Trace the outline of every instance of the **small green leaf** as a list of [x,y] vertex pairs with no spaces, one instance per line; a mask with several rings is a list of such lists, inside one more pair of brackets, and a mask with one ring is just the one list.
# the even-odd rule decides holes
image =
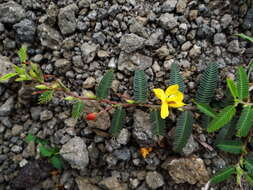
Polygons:
[[36,141],[36,137],[34,135],[30,134],[28,134],[25,139],[26,142],[28,143],[34,141],[35,142]]
[[52,157],[51,156],[50,161],[54,168],[55,167],[57,169],[63,169],[64,168],[64,164],[62,158],[58,155],[56,155]]
[[43,90],[46,89],[50,89],[48,86],[44,85],[36,85],[35,88]]
[[249,183],[252,188],[253,186],[253,179],[252,175],[246,174],[245,173],[245,177],[248,182]]
[[153,128],[153,130],[152,130],[154,135],[163,136],[165,135],[165,131],[166,127],[165,124],[165,120],[161,118],[160,113],[160,111],[158,110],[152,110],[150,113],[150,120],[152,124]]
[[99,85],[96,90],[96,96],[101,99],[106,99],[108,97],[110,88],[114,77],[114,75],[113,71],[108,71],[103,77],[99,84]]
[[236,100],[238,96],[238,92],[235,84],[234,81],[228,78],[225,80],[227,81],[227,85],[229,89],[231,94],[235,100]]
[[72,112],[72,116],[75,120],[76,119],[80,118],[84,110],[84,102],[80,100],[78,101],[77,102],[73,104]]
[[193,119],[192,112],[188,111],[185,111],[181,113],[181,114],[178,118],[176,127],[175,138],[173,146],[174,151],[179,152],[181,152],[184,147],[186,144],[192,132]]
[[0,78],[0,82],[3,81],[7,80],[17,75],[17,73],[9,73],[1,77]]
[[243,108],[242,112],[236,126],[237,130],[238,128],[237,135],[239,137],[246,137],[248,134],[250,130],[253,125],[252,123],[253,119],[253,108],[252,110],[251,106],[247,106]]
[[44,92],[40,95],[39,99],[39,103],[42,104],[47,103],[53,99],[54,90],[53,92],[53,90],[49,90]]
[[240,100],[244,100],[248,98],[249,94],[249,82],[246,71],[245,70],[242,66],[239,66],[236,73],[237,87],[238,92],[238,96]]
[[20,60],[21,63],[25,63],[27,60],[27,47],[25,45],[21,45],[23,46],[19,49],[18,53]]
[[232,174],[235,174],[236,171],[234,166],[232,166],[221,170],[215,174],[216,175],[212,177],[210,181],[211,183],[212,184],[217,184],[228,179],[230,177],[231,177]]
[[51,148],[47,148],[43,145],[40,145],[39,148],[40,152],[43,157],[51,157],[54,153],[54,152]]
[[245,167],[251,176],[252,174],[253,176],[253,160],[249,158],[245,158],[247,159],[244,159],[244,163]]
[[242,33],[238,34],[235,34],[238,36],[246,40],[248,40],[253,43],[253,38]]
[[18,66],[14,64],[12,65],[14,69],[16,72],[17,73],[20,75],[24,75],[26,72],[24,68],[20,67],[18,67]]
[[182,92],[184,92],[185,88],[185,86],[182,75],[180,74],[180,70],[177,64],[173,63],[171,66],[170,73],[170,78],[169,85],[171,85],[178,84],[179,86],[179,90]]
[[222,110],[221,111],[217,116],[217,117],[213,119],[209,125],[207,130],[209,133],[212,132],[216,131],[221,128],[226,124],[232,119],[236,112],[236,110],[234,106],[228,106],[226,107]]
[[47,140],[36,137],[35,142],[35,143],[40,144],[45,146],[45,145],[49,144]]
[[197,106],[197,107],[200,111],[208,116],[213,117],[211,118],[215,118],[217,115],[217,113],[208,105],[204,103],[199,103],[195,102]]
[[114,136],[116,136],[121,132],[119,131],[123,128],[124,122],[124,121],[126,114],[124,108],[120,107],[118,107],[114,112],[112,120],[111,127],[109,132]]
[[136,70],[134,74],[134,86],[133,84],[134,92],[134,98],[135,102],[140,103],[145,103],[147,100],[147,81],[145,73],[143,70]]
[[235,140],[222,140],[224,141],[220,141],[218,145],[217,143],[217,147],[222,150],[226,152],[228,152],[234,154],[240,154],[243,150],[243,143],[241,141]]
[[64,100],[69,101],[77,100],[75,99],[77,98],[70,96],[68,96],[64,98]]

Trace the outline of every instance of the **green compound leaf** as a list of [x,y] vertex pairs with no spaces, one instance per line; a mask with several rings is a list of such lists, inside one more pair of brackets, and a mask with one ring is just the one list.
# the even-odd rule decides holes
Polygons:
[[228,78],[226,80],[228,88],[229,88],[230,92],[234,99],[237,99],[238,95],[238,91],[237,90],[236,85],[233,80],[232,80]]
[[206,104],[210,103],[211,100],[214,95],[215,90],[217,86],[218,76],[218,66],[216,63],[212,63],[208,65],[202,76],[200,80],[200,84],[197,91],[196,100],[199,103],[206,103]]
[[53,166],[54,167],[57,169],[63,169],[64,168],[64,164],[62,158],[58,155],[56,155],[50,158],[50,162]]
[[96,90],[96,96],[101,99],[106,99],[108,97],[110,88],[114,77],[114,75],[113,71],[109,71],[106,73],[105,74],[100,82],[100,83]]
[[73,104],[72,113],[72,117],[75,119],[79,119],[81,116],[84,110],[84,102],[82,101],[78,101]]
[[54,90],[53,92],[53,90],[50,90],[46,91],[42,93],[41,94],[39,97],[39,104],[42,104],[47,103],[53,99]]
[[253,109],[249,106],[247,106],[243,108],[242,112],[236,126],[237,130],[238,128],[237,135],[239,137],[246,137],[248,134],[250,130],[250,129],[253,125],[252,120],[253,122]]
[[145,103],[147,100],[147,81],[145,73],[143,70],[136,70],[134,76],[134,98],[135,102],[140,103]]
[[244,69],[242,66],[239,66],[236,73],[237,87],[238,92],[238,96],[240,100],[244,100],[248,98],[249,94],[249,82],[246,71]]
[[121,107],[118,107],[114,112],[112,120],[112,124],[109,132],[114,136],[118,136],[118,135],[123,127],[124,126],[124,122],[126,114],[125,110]]
[[182,112],[177,121],[175,136],[174,145],[173,147],[174,151],[179,152],[181,152],[183,148],[186,144],[191,134],[192,130],[193,120],[193,116],[191,112],[189,111],[185,111],[183,112]]
[[20,60],[21,63],[25,63],[27,60],[27,47],[25,45],[21,45],[23,46],[19,49],[18,53]]
[[217,117],[213,119],[209,125],[207,130],[209,133],[212,132],[216,131],[221,128],[226,124],[232,119],[236,112],[236,110],[234,106],[228,106],[221,110],[221,111],[217,116]]
[[0,78],[0,82],[3,81],[7,80],[17,75],[19,73],[9,73],[1,77]]
[[217,147],[221,150],[229,153],[236,154],[240,154],[243,150],[243,143],[241,141],[237,140],[222,140],[224,141],[220,141],[218,145],[217,143]]
[[251,187],[253,187],[253,179],[252,175],[246,174],[245,175],[245,179],[247,180]]
[[238,34],[235,34],[238,36],[246,40],[248,40],[253,43],[253,38],[242,33]]
[[247,159],[244,159],[244,165],[247,170],[251,176],[252,174],[253,176],[253,160],[249,158],[245,158]]
[[231,178],[231,175],[236,173],[235,167],[233,166],[226,168],[219,171],[215,174],[216,175],[212,177],[210,181],[212,185],[213,184],[217,184],[228,179],[230,176]]
[[152,130],[154,135],[163,136],[165,135],[165,131],[166,127],[165,124],[165,120],[161,118],[160,113],[160,111],[158,110],[152,110],[150,113],[150,120],[152,124],[153,128],[153,130]]
[[28,134],[25,139],[26,142],[28,143],[34,141],[35,142],[37,137],[33,136],[35,135],[29,134]]
[[177,64],[173,63],[171,66],[170,74],[170,78],[169,85],[171,85],[178,84],[179,86],[179,90],[182,92],[184,92],[185,88],[185,86],[182,75],[180,74],[180,70]]
[[217,115],[217,113],[208,105],[204,103],[198,103],[196,102],[197,107],[200,111],[208,116],[213,117],[211,118],[215,118]]
[[39,148],[39,150],[42,156],[45,157],[51,157],[54,153],[54,152],[51,148],[47,148],[43,145],[40,145]]

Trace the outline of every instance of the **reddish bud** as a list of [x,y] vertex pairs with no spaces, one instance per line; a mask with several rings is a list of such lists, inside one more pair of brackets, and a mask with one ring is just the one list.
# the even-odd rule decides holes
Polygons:
[[37,91],[32,93],[32,95],[35,95],[40,94],[46,91],[49,91],[47,90],[40,90],[42,91]]
[[96,118],[96,113],[90,113],[86,115],[86,120],[95,120]]

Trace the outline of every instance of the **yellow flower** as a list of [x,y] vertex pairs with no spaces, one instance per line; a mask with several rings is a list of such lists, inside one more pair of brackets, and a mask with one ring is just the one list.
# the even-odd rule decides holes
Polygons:
[[139,148],[141,149],[139,150],[143,158],[146,158],[150,153],[153,149],[152,147],[147,148],[141,147],[143,148]]
[[154,92],[156,97],[161,100],[161,118],[164,119],[169,116],[169,107],[175,108],[179,108],[185,105],[183,102],[184,97],[183,93],[179,91],[179,86],[180,85],[176,84],[168,87],[165,91],[159,88],[153,89],[153,93]]

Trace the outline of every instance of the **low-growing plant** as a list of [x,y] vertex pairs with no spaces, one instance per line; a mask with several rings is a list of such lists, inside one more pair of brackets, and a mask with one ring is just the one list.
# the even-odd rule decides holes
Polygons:
[[[142,70],[137,70],[134,72],[133,89],[133,98],[126,97],[123,95],[116,94],[121,98],[122,101],[113,101],[108,98],[109,97],[111,85],[114,78],[114,72],[110,70],[106,72],[96,89],[96,95],[87,94],[84,96],[80,96],[73,92],[68,88],[58,79],[50,75],[44,75],[38,65],[28,60],[26,52],[27,48],[23,46],[18,53],[21,62],[20,66],[13,65],[14,71],[4,76],[0,77],[0,82],[14,77],[16,82],[30,81],[37,90],[34,95],[38,94],[39,96],[38,100],[40,104],[47,103],[51,101],[56,93],[61,93],[65,94],[65,100],[73,103],[72,114],[73,118],[78,119],[83,116],[85,107],[85,101],[96,101],[102,104],[105,108],[97,112],[88,113],[86,116],[86,120],[96,120],[102,113],[113,109],[114,111],[112,118],[111,127],[109,131],[113,136],[117,136],[120,132],[124,125],[124,121],[126,116],[126,108],[131,107],[142,107],[150,110],[150,118],[153,128],[154,135],[160,136],[164,136],[166,132],[165,118],[172,116],[171,112],[173,108],[177,108],[182,111],[177,121],[174,147],[174,151],[181,152],[191,134],[193,121],[193,115],[190,110],[186,110],[185,103],[183,102],[185,85],[182,77],[179,71],[179,67],[175,64],[172,64],[170,75],[170,86],[165,91],[159,88],[153,89],[154,94],[161,101],[161,105],[157,105],[149,100],[148,81],[145,72]],[[51,82],[48,82],[49,77]]]
[[62,169],[64,166],[63,161],[59,153],[59,148],[55,147],[51,147],[49,146],[47,141],[38,137],[35,136],[31,134],[28,134],[25,139],[25,140],[27,143],[31,142],[35,142],[33,143],[38,144],[39,151],[41,156],[47,158],[54,168],[58,169]]

